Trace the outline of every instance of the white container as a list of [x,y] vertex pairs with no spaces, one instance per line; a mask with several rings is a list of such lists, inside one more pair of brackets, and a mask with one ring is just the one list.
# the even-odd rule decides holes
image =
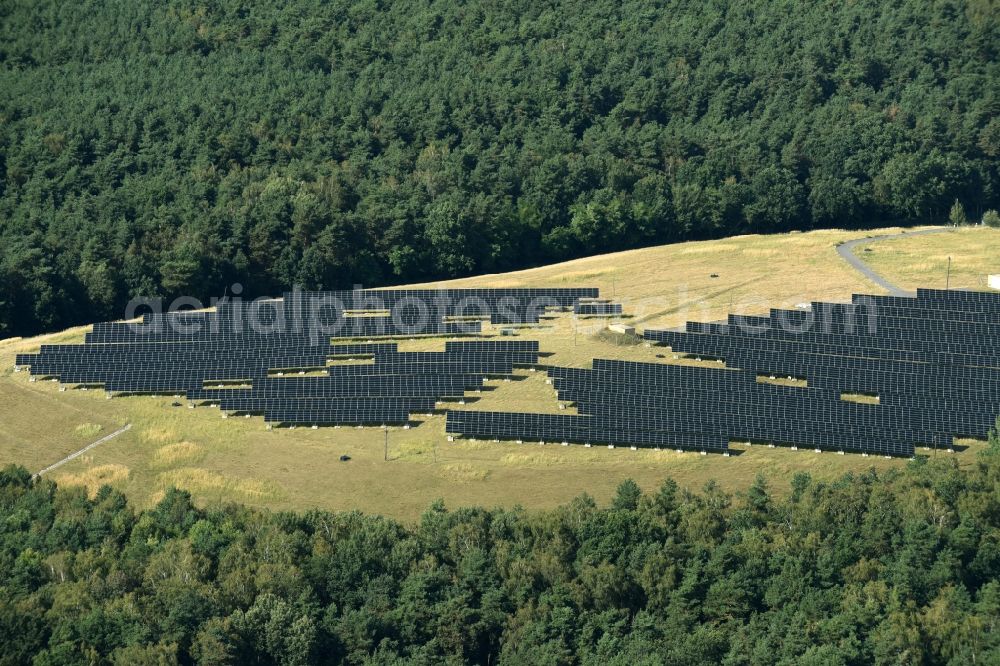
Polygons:
[[991,289],[1000,290],[1000,273],[995,275],[988,275],[988,284]]

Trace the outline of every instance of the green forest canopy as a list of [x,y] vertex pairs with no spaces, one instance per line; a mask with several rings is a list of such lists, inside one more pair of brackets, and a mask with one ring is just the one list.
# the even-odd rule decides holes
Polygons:
[[1000,659],[1000,439],[997,434],[966,471],[951,456],[917,459],[901,470],[846,476],[833,483],[818,483],[802,472],[794,476],[790,498],[775,498],[762,477],[736,498],[711,483],[695,494],[670,482],[646,495],[632,481],[623,482],[610,506],[600,508],[587,496],[550,512],[470,508],[448,511],[438,502],[413,526],[359,513],[267,513],[231,505],[199,510],[186,493],[171,489],[153,509],[136,513],[120,493],[106,486],[90,500],[83,489],[58,488],[50,481],[34,481],[23,467],[0,470],[0,664],[152,663],[247,664],[366,663],[591,664],[595,665],[676,664],[744,665],[993,664]]
[[882,219],[943,219],[957,199],[973,219],[1000,202],[1000,28],[992,0],[827,3],[703,0],[430,1],[424,0],[294,0],[256,5],[239,0],[151,2],[147,0],[11,0],[0,9],[0,334],[26,334],[120,315],[129,296],[220,295],[223,285],[239,281],[249,296],[273,294],[296,284],[316,289],[385,284],[513,268],[618,248],[738,233],[872,224]]

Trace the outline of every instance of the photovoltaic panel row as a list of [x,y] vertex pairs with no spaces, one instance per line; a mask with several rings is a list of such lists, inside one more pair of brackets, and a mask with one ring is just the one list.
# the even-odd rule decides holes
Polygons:
[[[766,434],[771,441],[872,452],[890,451],[896,455],[909,455],[918,439],[914,434],[875,430],[892,423],[883,416],[874,416],[870,406],[840,401],[838,393],[759,383],[748,373],[708,368],[604,361],[597,359],[593,370],[567,376],[563,368],[553,372],[553,381],[561,400],[575,403],[580,413],[631,424],[633,428],[689,430],[705,427],[720,431],[732,439],[763,439]],[[855,448],[855,439],[842,436],[844,427],[870,430],[870,441],[863,448]],[[840,439],[802,433],[814,430],[825,431],[838,435]],[[772,422],[774,427],[764,430],[762,422]]]
[[[333,338],[399,337],[421,335],[470,335],[482,332],[481,322],[449,322],[431,321],[419,323],[397,323],[391,316],[374,317],[347,317],[337,324],[313,330],[312,334],[302,334],[308,342]],[[93,332],[86,334],[86,342],[91,344],[102,343],[117,343],[132,344],[140,342],[206,342],[223,339],[237,332],[209,326],[199,330],[179,330],[169,327],[158,329],[138,329],[130,324],[112,323],[95,327]],[[270,333],[265,331],[260,334],[264,339],[272,335],[278,337],[289,334],[278,331]],[[239,334],[246,335],[243,330],[239,328]]]
[[466,391],[480,389],[483,384],[482,376],[474,374],[458,375],[390,375],[355,377],[349,378],[323,377],[258,378],[253,381],[253,388],[198,388],[187,392],[188,399],[199,401],[217,401],[225,398],[280,397],[295,399],[362,397],[428,397],[462,397]]
[[102,343],[173,340],[178,341],[212,335],[251,331],[270,333],[322,333],[331,337],[354,337],[441,334],[473,334],[482,330],[475,322],[443,320],[460,317],[484,318],[496,323],[534,323],[546,307],[571,307],[582,298],[597,298],[598,291],[592,288],[405,290],[360,290],[325,292],[287,292],[282,299],[247,301],[230,299],[219,302],[214,311],[159,313],[146,313],[140,326],[130,323],[108,323],[96,325],[87,342]]
[[986,397],[1000,397],[1000,374],[993,368],[895,358],[868,358],[856,356],[840,356],[829,353],[811,353],[808,346],[785,347],[748,344],[718,336],[703,336],[680,334],[677,338],[661,338],[665,344],[672,345],[675,351],[710,358],[722,358],[730,368],[737,368],[761,374],[787,375],[808,380],[811,386],[823,386],[843,390],[928,394],[949,393],[982,393]]
[[867,331],[863,334],[829,333],[813,330],[801,330],[791,327],[782,327],[778,324],[768,329],[749,330],[724,324],[692,322],[687,325],[687,333],[724,335],[734,338],[748,338],[759,340],[781,341],[848,348],[856,351],[858,355],[866,354],[876,356],[883,350],[904,351],[919,356],[928,356],[946,354],[958,357],[985,358],[997,359],[999,351],[988,339],[979,338],[972,342],[953,338],[945,332],[938,333],[915,330],[908,332],[896,329],[881,329],[872,335]]
[[854,306],[847,304],[835,304],[813,303],[810,310],[790,310],[772,309],[769,317],[743,317],[736,315],[729,315],[729,324],[739,326],[745,324],[752,326],[756,323],[768,324],[775,318],[793,328],[804,327],[829,333],[864,333],[875,334],[883,330],[902,330],[929,331],[957,336],[977,336],[995,334],[1000,330],[1000,315],[993,318],[984,318],[974,313],[968,313],[968,319],[946,319],[939,316],[940,311],[926,310],[905,312],[898,308],[865,308],[860,313],[851,310]]
[[577,302],[574,307],[575,314],[586,316],[618,316],[622,314],[622,305],[619,303],[606,303],[596,302],[598,303]]
[[887,296],[853,295],[852,303],[859,306],[874,306],[880,309],[887,308],[895,308],[912,311],[924,311],[933,312],[936,317],[943,319],[954,319],[967,320],[971,314],[985,317],[992,321],[995,316],[1000,313],[992,306],[965,302],[959,299],[947,300],[928,298],[917,298],[902,296]]
[[421,318],[429,314],[438,317],[474,317],[488,319],[495,324],[536,323],[539,314],[549,307],[570,308],[581,298],[596,298],[598,290],[593,288],[541,289],[510,288],[506,289],[454,289],[450,290],[410,289],[363,290],[324,292],[290,292],[283,295],[287,317],[301,317],[312,316],[326,308],[331,312],[327,320],[336,319],[338,310],[365,311],[391,310],[395,314],[410,314]]
[[[797,419],[818,415],[835,419],[829,428],[875,422],[883,433],[896,433],[908,440],[950,443],[952,436],[985,437],[1000,411],[1000,299],[996,294],[920,289],[916,298],[854,295],[850,304],[813,303],[810,310],[771,310],[768,316],[730,316],[725,325],[690,322],[683,331],[645,331],[646,339],[670,346],[676,353],[723,360],[726,368],[744,371],[749,376],[789,376],[806,381],[802,392],[863,393],[877,396],[877,405],[861,405],[861,414],[870,409],[873,416],[848,419],[842,406],[811,405],[795,415]],[[794,425],[786,422],[782,427],[791,433]]]
[[883,346],[851,344],[849,340],[841,340],[834,342],[819,342],[804,338],[758,335],[703,324],[697,330],[711,332],[647,330],[644,334],[645,339],[672,347],[675,351],[687,353],[686,346],[691,341],[713,341],[718,345],[719,353],[714,358],[725,358],[726,350],[741,349],[775,352],[807,353],[886,360],[891,361],[929,363],[953,365],[993,367],[997,357],[993,355],[956,354],[937,350],[901,349],[893,346],[888,342],[882,342]]
[[645,431],[627,427],[615,429],[601,427],[592,418],[584,416],[454,410],[447,413],[446,432],[453,434],[459,434],[470,437],[508,440],[512,439],[608,445],[631,445],[649,447],[678,448],[724,452],[728,449],[728,443],[721,435],[702,432]]
[[[476,341],[476,344],[450,343],[444,352],[404,352],[375,349],[370,363],[351,363],[329,366],[323,376],[262,377],[253,379],[251,387],[213,389],[207,387],[188,391],[188,399],[212,402],[225,411],[263,413],[266,421],[291,424],[364,423],[406,423],[412,411],[432,411],[436,401],[446,398],[463,397],[466,390],[481,389],[487,376],[511,374],[514,362],[538,362],[537,343],[517,341]],[[353,412],[347,407],[352,400],[358,409]]]

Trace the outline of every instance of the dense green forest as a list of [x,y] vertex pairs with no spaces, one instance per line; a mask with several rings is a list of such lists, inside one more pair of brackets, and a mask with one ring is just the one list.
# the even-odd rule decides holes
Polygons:
[[799,472],[786,499],[773,496],[763,478],[735,498],[711,484],[694,494],[670,481],[646,495],[631,481],[623,482],[610,506],[598,507],[587,495],[551,512],[432,506],[411,526],[360,513],[267,513],[233,505],[198,509],[186,493],[171,489],[155,508],[136,513],[120,493],[106,486],[90,500],[83,490],[58,488],[15,466],[0,471],[0,664],[193,663],[204,664],[408,663],[549,664],[721,664],[725,665],[1000,664],[1000,436],[996,432],[970,469],[960,469],[953,455],[918,459],[899,471],[878,475],[874,471],[822,484]]
[[382,284],[506,269],[619,248],[728,234],[946,218],[957,199],[973,221],[1000,202],[1000,32],[994,0],[823,3],[764,0],[522,0],[510,2],[434,0],[296,0],[254,4],[239,0],[9,0],[0,8],[0,335],[23,334],[118,316],[130,295],[221,295],[223,285],[241,281],[249,296],[276,293],[295,284],[316,288]]

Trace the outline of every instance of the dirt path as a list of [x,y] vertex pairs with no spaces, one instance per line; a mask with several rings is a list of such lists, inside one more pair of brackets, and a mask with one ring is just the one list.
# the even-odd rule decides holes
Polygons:
[[914,293],[903,289],[892,283],[883,276],[876,272],[853,253],[853,249],[859,245],[891,239],[928,234],[948,232],[950,228],[937,228],[868,237],[847,241],[837,246],[837,253],[854,268],[861,273],[868,279],[886,290],[893,296],[913,296]]

